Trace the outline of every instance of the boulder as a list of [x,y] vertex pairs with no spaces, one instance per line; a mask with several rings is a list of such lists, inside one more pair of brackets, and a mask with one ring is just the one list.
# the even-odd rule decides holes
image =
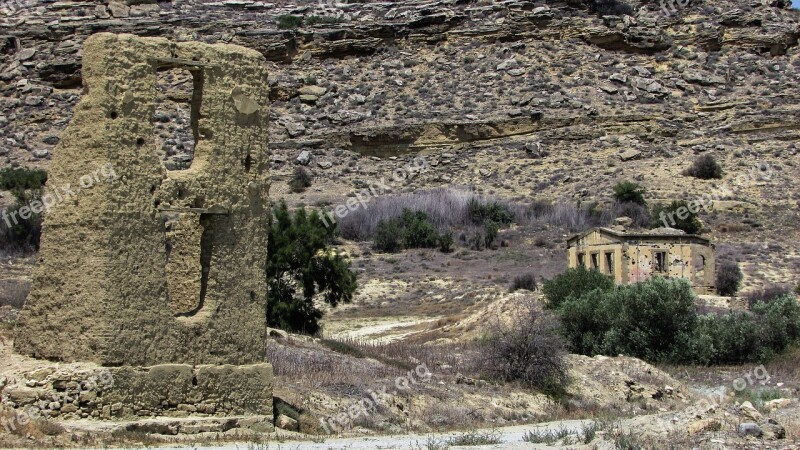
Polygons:
[[747,422],[739,424],[738,429],[738,433],[745,436],[751,436],[760,437],[764,434],[762,430],[756,423],[750,422]]
[[687,432],[691,435],[703,432],[714,431],[718,431],[722,429],[722,424],[719,420],[711,418],[703,419],[690,423],[687,427]]
[[637,159],[642,155],[642,152],[638,150],[634,149],[630,149],[620,154],[620,159],[623,161],[628,161],[632,160]]
[[309,151],[305,150],[300,153],[296,159],[296,162],[301,165],[306,166],[309,164],[311,159],[312,155]]
[[319,97],[323,95],[327,92],[327,89],[320,86],[312,85],[310,86],[305,86],[301,87],[298,91],[299,95],[306,95]]
[[276,422],[275,421],[277,427],[285,430],[294,431],[299,431],[299,425],[298,421],[292,418],[282,414],[277,417]]
[[751,402],[745,401],[739,405],[738,410],[740,416],[746,420],[754,422],[760,422],[764,419],[762,414],[753,406]]
[[771,411],[778,409],[786,408],[792,404],[792,400],[787,398],[780,398],[765,402],[764,407],[766,410]]

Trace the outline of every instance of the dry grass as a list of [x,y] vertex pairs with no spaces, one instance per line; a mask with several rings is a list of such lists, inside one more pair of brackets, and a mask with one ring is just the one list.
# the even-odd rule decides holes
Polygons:
[[596,226],[608,226],[616,217],[627,216],[633,219],[635,225],[644,227],[649,225],[650,219],[646,209],[638,205],[627,203],[615,203],[607,206],[593,205],[583,205],[570,199],[562,198],[552,202],[538,201],[528,204],[498,199],[480,195],[466,189],[439,188],[385,196],[375,198],[364,208],[356,209],[338,221],[339,230],[344,238],[355,240],[368,240],[373,236],[380,221],[399,217],[405,209],[425,212],[431,222],[440,232],[450,230],[469,232],[476,227],[469,213],[469,205],[471,201],[477,201],[483,204],[490,203],[498,203],[512,213],[516,223],[523,225],[533,225],[540,226],[547,224],[565,231],[577,232]]
[[[11,409],[0,409],[0,438],[5,433],[30,440],[38,440],[59,435],[65,432],[65,429],[57,423],[47,420],[43,417],[33,417],[29,416],[23,412],[19,412]],[[6,445],[1,438],[0,445]]]
[[478,349],[472,344],[464,343],[440,345],[430,345],[402,340],[386,343],[382,343],[349,339],[330,340],[348,348],[364,357],[371,358],[404,370],[410,370],[423,363],[431,370],[444,367],[449,372],[455,372],[459,370],[472,372],[471,361],[475,358],[475,353]]

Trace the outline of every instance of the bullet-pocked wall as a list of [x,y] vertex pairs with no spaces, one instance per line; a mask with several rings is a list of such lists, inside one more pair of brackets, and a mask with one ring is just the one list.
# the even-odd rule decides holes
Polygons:
[[[265,312],[265,268],[268,230],[268,101],[266,64],[261,53],[238,46],[171,42],[164,39],[102,33],[86,39],[82,64],[84,94],[53,156],[47,189],[79,185],[80,178],[101,168],[114,176],[79,191],[46,211],[39,266],[33,280],[33,288],[20,317],[14,345],[18,352],[36,357],[64,361],[93,361],[106,365],[146,365],[168,363],[209,364],[247,364],[264,360]],[[184,108],[174,114],[192,148],[185,151],[192,161],[177,166],[159,136],[165,118],[173,113],[158,100],[164,97],[162,76],[166,70],[188,75],[180,102]]]
[[643,281],[655,276],[671,278],[684,278],[688,280],[697,294],[713,294],[715,290],[715,261],[713,247],[709,240],[698,236],[681,234],[633,233],[618,232],[610,229],[596,228],[568,239],[568,267],[573,268],[580,266],[595,269],[610,276],[619,284],[625,284]]

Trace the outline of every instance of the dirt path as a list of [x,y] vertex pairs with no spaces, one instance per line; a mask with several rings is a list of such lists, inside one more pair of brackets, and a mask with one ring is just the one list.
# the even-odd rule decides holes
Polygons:
[[[323,442],[301,441],[295,441],[273,442],[260,444],[248,443],[225,444],[218,446],[199,446],[188,445],[184,447],[169,446],[161,448],[190,448],[196,450],[325,450],[363,450],[386,449],[422,450],[429,448],[427,444],[429,439],[443,445],[449,438],[465,434],[461,432],[452,432],[437,434],[414,434],[383,436],[332,438],[327,439]],[[447,447],[452,450],[460,448],[500,449],[512,449],[553,448],[544,444],[536,445],[523,441],[523,437],[527,432],[535,430],[539,432],[548,431],[568,430],[574,435],[580,435],[584,425],[590,423],[590,420],[570,420],[528,425],[505,427],[492,430],[480,430],[480,433],[489,433],[499,438],[503,443],[499,444],[463,447],[459,446]],[[569,448],[582,448],[581,445],[573,445]]]

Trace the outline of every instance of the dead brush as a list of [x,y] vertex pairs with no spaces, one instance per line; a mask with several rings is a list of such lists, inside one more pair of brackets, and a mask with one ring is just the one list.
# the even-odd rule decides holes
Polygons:
[[459,371],[473,372],[471,365],[476,350],[475,346],[469,343],[461,343],[441,345],[431,345],[403,340],[385,343],[370,341],[363,341],[352,339],[335,340],[341,345],[346,345],[351,351],[355,351],[367,358],[371,358],[389,365],[405,370],[411,370],[420,364],[425,364],[430,371],[439,371],[443,369],[450,372]]
[[337,393],[347,396],[359,396],[368,389],[364,380],[373,380],[397,375],[397,371],[377,362],[361,358],[356,358],[346,355],[341,355],[329,350],[317,348],[305,348],[282,345],[271,342],[267,346],[267,358],[272,364],[275,375],[291,380],[295,383],[312,386],[324,386]]

